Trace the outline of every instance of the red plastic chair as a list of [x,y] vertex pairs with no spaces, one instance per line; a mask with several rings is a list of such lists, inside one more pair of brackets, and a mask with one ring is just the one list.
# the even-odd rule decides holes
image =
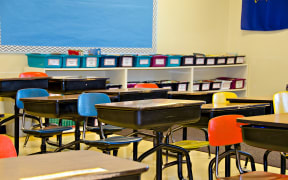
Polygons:
[[150,83],[141,83],[137,84],[133,87],[136,88],[160,88],[156,85],[158,84]]
[[[237,123],[237,118],[240,118],[244,116],[242,115],[223,115],[225,116],[220,116],[213,118],[209,121],[208,128],[209,144],[212,146],[216,146],[216,151],[215,158],[212,159],[209,164],[209,180],[213,180],[213,166],[215,163],[216,171],[216,176],[218,179],[218,169],[219,163],[224,157],[232,155],[236,155],[236,164],[240,174],[243,174],[244,172],[241,167],[240,162],[240,155],[242,155],[246,156],[246,158],[250,159],[252,172],[253,171],[255,171],[255,165],[253,157],[249,154],[245,152],[239,150],[240,145],[239,145],[242,141],[243,143],[242,135],[242,131],[240,126],[246,124],[241,123]],[[227,151],[226,149],[222,154],[219,154],[219,146],[224,146],[229,147]],[[233,145],[234,145],[234,149],[229,148]]]
[[45,73],[41,72],[24,72],[19,74],[19,78],[36,77],[47,77],[49,76]]
[[6,158],[13,157],[17,157],[16,149],[15,148],[11,140],[12,139],[8,139],[10,138],[4,135],[0,135],[0,158]]

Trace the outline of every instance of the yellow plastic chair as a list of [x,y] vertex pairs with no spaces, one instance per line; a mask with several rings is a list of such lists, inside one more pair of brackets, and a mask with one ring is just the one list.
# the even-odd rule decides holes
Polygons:
[[230,102],[226,100],[229,98],[236,98],[238,97],[237,94],[236,94],[232,92],[216,92],[218,93],[214,93],[212,97],[212,103],[215,104],[227,104]]
[[[288,91],[282,91],[275,93],[273,96],[273,105],[274,113],[277,114],[284,113],[288,113]],[[288,157],[285,152],[281,152],[281,169],[280,173],[283,174],[285,174],[286,170],[286,160]],[[267,172],[268,168],[268,156],[271,151],[267,150],[264,154],[263,163],[264,167],[264,171]]]

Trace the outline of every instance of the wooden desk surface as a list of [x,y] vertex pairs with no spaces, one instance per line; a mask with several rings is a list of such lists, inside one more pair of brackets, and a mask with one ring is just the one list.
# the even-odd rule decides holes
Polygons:
[[281,127],[288,128],[288,113],[285,113],[281,114],[273,114],[257,116],[253,116],[240,118],[237,119],[237,122],[253,124],[254,125],[259,125],[275,127]]
[[78,96],[81,94],[71,94],[73,95],[68,95],[52,96],[42,97],[38,97],[22,98],[19,100],[24,101],[30,102],[28,101],[38,102],[36,101],[43,102],[53,102],[57,101],[55,102],[68,101],[74,101],[78,100]]
[[98,104],[94,106],[97,108],[101,108],[105,109],[106,108],[113,109],[132,110],[141,110],[158,109],[173,108],[187,106],[194,105],[198,105],[206,103],[203,101],[186,100],[168,99],[149,99],[147,100],[128,101],[111,103],[102,104]]
[[258,107],[269,106],[269,104],[265,103],[230,103],[226,104],[204,104],[202,105],[201,110],[209,110],[211,111],[216,110],[214,111],[218,110],[222,110],[237,109],[245,108]]
[[148,170],[148,166],[142,163],[136,162],[131,160],[123,159],[115,157],[98,152],[87,150],[83,150],[81,151],[73,151],[54,153],[44,154],[29,156],[23,156],[12,158],[0,159],[0,173],[1,179],[17,180],[21,178],[26,178],[44,175],[64,172],[71,171],[82,170],[94,168],[102,168],[107,171],[100,172],[88,173],[76,176],[77,175],[67,176],[58,179],[100,179],[131,175],[139,174],[143,172]]

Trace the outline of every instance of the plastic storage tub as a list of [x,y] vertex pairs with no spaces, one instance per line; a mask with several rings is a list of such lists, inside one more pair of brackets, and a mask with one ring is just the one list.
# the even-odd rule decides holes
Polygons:
[[63,62],[62,67],[65,68],[79,68],[81,64],[81,62],[82,56],[72,55],[63,55]]
[[206,91],[210,90],[210,83],[209,81],[205,81],[204,79],[204,81],[200,80],[198,81],[194,81],[193,88],[194,91]]
[[244,62],[244,60],[245,56],[236,56],[235,63],[236,64],[243,64]]
[[58,55],[44,54],[26,54],[26,55],[28,59],[28,66],[32,67],[47,68],[60,68],[62,67],[62,63],[63,59],[62,60],[62,55]]
[[221,80],[222,84],[221,82],[221,88],[219,89],[223,90],[227,90],[230,89],[232,81],[226,80]]
[[195,59],[195,65],[205,65],[205,56],[196,56]]
[[182,66],[191,66],[195,65],[194,60],[194,56],[193,55],[189,55],[187,56],[182,56],[181,65]]
[[100,67],[108,67],[106,68],[112,67],[116,67],[117,65],[118,60],[118,56],[112,55],[101,55],[100,60]]
[[121,67],[133,67],[133,63],[135,56],[133,55],[122,55],[120,56],[119,57],[118,62],[118,66]]
[[235,64],[235,58],[236,60],[235,56],[227,56],[226,64]]
[[153,55],[151,59],[151,63],[150,66],[153,67],[165,67],[167,62],[166,63],[167,59],[167,56],[161,55]]
[[205,57],[205,64],[208,65],[215,65],[216,63],[216,57],[212,56],[209,56]]
[[153,56],[147,55],[139,55],[135,57],[134,64],[133,66],[136,67],[150,67],[151,57]]
[[217,57],[216,60],[216,65],[225,65],[226,63],[226,57]]
[[245,84],[245,79],[243,78],[234,78],[224,77],[220,77],[216,79],[222,80],[226,80],[231,81],[230,89],[240,89],[244,88]]
[[220,90],[222,82],[219,80],[203,80],[203,82],[209,82],[210,84],[209,90]]
[[81,66],[83,68],[97,68],[99,65],[99,58],[100,60],[99,56],[95,55],[84,55],[82,59]]
[[167,66],[170,67],[175,67],[180,66],[181,62],[181,57],[183,56],[177,55],[168,55],[167,60]]

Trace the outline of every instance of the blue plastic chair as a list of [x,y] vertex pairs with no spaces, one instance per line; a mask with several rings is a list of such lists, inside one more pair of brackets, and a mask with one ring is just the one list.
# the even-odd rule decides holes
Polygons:
[[45,89],[33,88],[29,88],[27,89],[22,89],[17,91],[16,100],[16,104],[19,109],[23,109],[22,126],[22,131],[28,135],[32,135],[34,136],[42,139],[41,150],[40,152],[34,154],[42,153],[46,153],[46,140],[50,137],[54,136],[55,135],[60,135],[64,132],[62,131],[70,130],[73,128],[71,127],[61,127],[53,125],[54,126],[48,126],[44,127],[40,118],[39,122],[40,122],[39,126],[35,126],[30,129],[25,129],[25,116],[26,116],[23,102],[19,99],[23,98],[34,97],[44,97],[49,96],[49,94]]
[[89,117],[97,117],[97,111],[95,107],[95,104],[109,103],[111,102],[109,96],[103,93],[82,93],[78,98],[78,114],[81,116],[85,117],[84,123],[83,126],[83,142],[90,147],[96,147],[101,150],[105,153],[110,154],[111,151],[113,151],[113,155],[116,156],[120,147],[129,145],[131,143],[138,142],[142,140],[142,138],[136,137],[130,137],[120,136],[108,137],[108,138],[104,136],[104,130],[105,126],[104,125],[102,129],[102,124],[98,119],[98,124],[100,131],[100,140],[95,140],[93,141],[89,140],[85,140],[86,123]]

